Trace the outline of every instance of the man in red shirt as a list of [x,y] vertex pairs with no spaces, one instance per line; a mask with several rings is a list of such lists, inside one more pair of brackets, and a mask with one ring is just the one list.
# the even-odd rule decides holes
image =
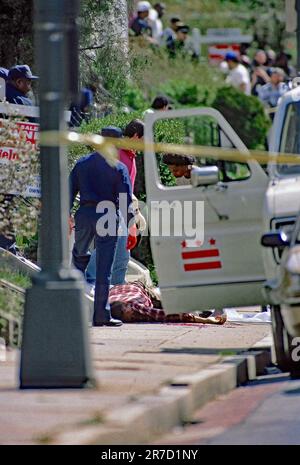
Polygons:
[[[132,150],[120,149],[119,154],[119,160],[127,166],[132,185],[132,190],[134,193],[134,187],[137,169],[136,166],[136,151]],[[144,124],[142,120],[135,119],[130,122],[125,128],[123,132],[123,136],[128,138],[132,140],[139,140],[143,139],[144,135]]]

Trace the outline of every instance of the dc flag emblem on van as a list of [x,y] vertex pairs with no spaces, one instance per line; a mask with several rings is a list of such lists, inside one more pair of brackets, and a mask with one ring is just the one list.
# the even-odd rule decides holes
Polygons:
[[208,241],[208,244],[204,246],[201,245],[202,242],[196,241],[193,248],[188,242],[184,240],[181,244],[182,249],[181,251],[181,255],[183,262],[185,272],[200,271],[206,270],[221,269],[222,267],[222,263],[220,257],[220,252],[216,244],[216,240],[212,238]]

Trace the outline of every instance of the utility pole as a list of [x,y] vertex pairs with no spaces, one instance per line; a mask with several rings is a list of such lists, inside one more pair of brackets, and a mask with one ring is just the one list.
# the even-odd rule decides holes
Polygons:
[[[41,271],[33,280],[33,285],[26,294],[21,357],[20,388],[78,388],[92,384],[93,379],[90,360],[88,333],[88,310],[85,305],[83,291],[83,283],[78,272],[69,267],[68,227],[69,201],[67,156],[65,147],[61,147],[59,141],[55,147],[41,144],[42,213],[40,233],[41,243]],[[70,94],[69,89],[70,81],[69,62],[70,46],[76,47],[76,43],[71,44],[70,35],[76,25],[79,7],[79,0],[35,0],[35,40],[36,60],[39,77],[40,131],[66,131],[64,116],[65,105]]]

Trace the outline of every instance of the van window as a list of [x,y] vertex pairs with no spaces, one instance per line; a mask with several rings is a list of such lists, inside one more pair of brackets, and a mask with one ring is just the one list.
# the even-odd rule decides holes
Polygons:
[[[294,154],[300,154],[300,102],[292,102],[287,107],[286,114],[283,126],[281,135],[280,148],[280,152]],[[291,174],[300,173],[300,164],[295,165],[287,164],[279,164],[277,168],[280,174]],[[300,157],[299,160],[300,163]]]
[[[209,116],[188,117],[159,121],[155,124],[154,129],[155,141],[159,142],[166,139],[160,136],[167,134],[170,138],[169,142],[181,145],[195,145],[213,147],[220,147],[231,148],[232,144],[220,128],[215,119]],[[172,157],[164,156],[167,154],[157,154],[157,161],[161,183],[165,186],[173,187],[176,186],[191,186],[190,179],[190,171],[193,166],[209,166],[214,165],[218,166],[220,175],[220,181],[225,182],[230,182],[239,181],[247,179],[252,175],[249,166],[245,163],[234,162],[222,160],[208,156],[195,157],[194,161],[187,168],[172,166]],[[165,164],[165,160],[169,160],[170,166]]]

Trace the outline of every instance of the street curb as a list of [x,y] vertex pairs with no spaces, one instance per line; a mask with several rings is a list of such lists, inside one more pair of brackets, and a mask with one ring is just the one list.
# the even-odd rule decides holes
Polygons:
[[261,374],[263,361],[268,363],[271,359],[270,352],[270,346],[265,346],[265,350],[251,350],[236,356],[225,357],[220,363],[212,365],[194,374],[182,375],[174,378],[170,385],[161,388],[156,395],[144,396],[129,404],[108,413],[101,424],[84,427],[80,425],[71,430],[58,433],[51,438],[50,443],[57,445],[89,445],[93,444],[102,445],[111,445],[124,444],[133,445],[149,443],[152,439],[168,432],[174,427],[181,425],[190,420],[194,411],[220,395],[224,395],[236,387]]

